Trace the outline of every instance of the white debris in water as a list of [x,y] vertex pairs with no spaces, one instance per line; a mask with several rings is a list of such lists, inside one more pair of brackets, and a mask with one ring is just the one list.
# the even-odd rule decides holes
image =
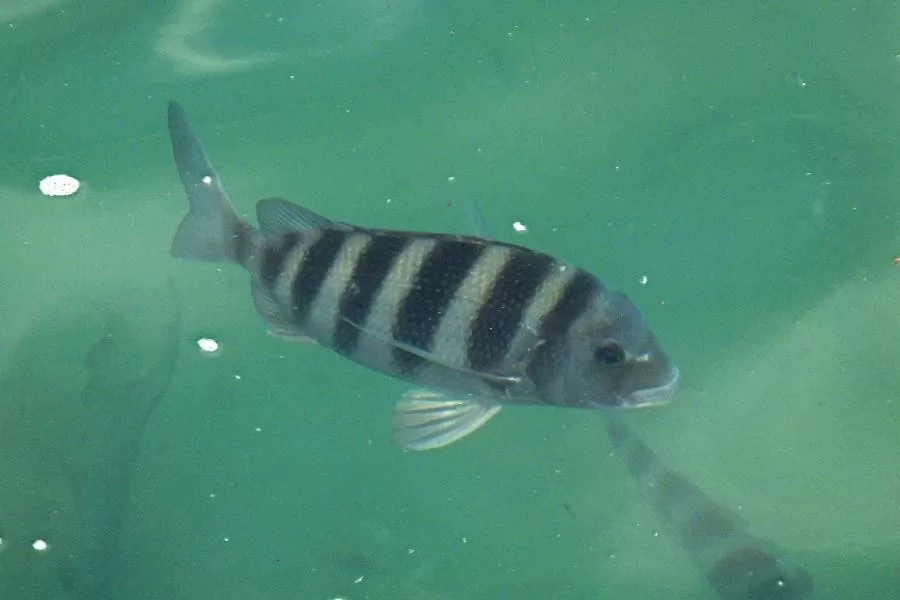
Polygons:
[[42,194],[52,197],[64,197],[73,195],[80,189],[81,182],[74,177],[64,174],[57,174],[46,177],[40,181],[39,188]]
[[210,185],[212,184],[212,180],[211,176],[207,175],[202,178],[202,183],[206,185]]
[[639,279],[639,283],[642,285],[646,285],[648,282],[648,278],[646,275],[642,275]]
[[512,224],[514,230],[519,233],[523,233],[527,231],[527,226],[525,226],[522,222],[518,221],[517,221]]
[[197,345],[200,350],[205,354],[213,355],[218,354],[221,349],[220,344],[215,340],[211,338],[204,337],[197,340]]
[[447,180],[449,184],[450,183],[454,183],[456,180],[455,176],[449,176]]
[[39,552],[45,551],[49,549],[49,546],[45,540],[41,539],[36,539],[32,544],[33,549]]

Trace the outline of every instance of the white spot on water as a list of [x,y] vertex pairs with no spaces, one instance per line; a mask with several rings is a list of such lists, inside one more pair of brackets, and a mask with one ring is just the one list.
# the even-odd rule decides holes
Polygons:
[[214,355],[219,353],[221,349],[220,344],[214,339],[205,337],[197,340],[197,345],[200,350],[205,354]]
[[212,185],[212,177],[208,175],[205,175],[201,180],[204,185]]
[[32,548],[36,551],[43,552],[49,549],[49,545],[45,540],[41,539],[36,539],[32,544]]
[[46,177],[39,182],[39,189],[44,195],[52,197],[64,197],[74,195],[79,189],[81,184],[80,181],[73,177],[65,174],[57,174]]
[[527,231],[527,226],[525,225],[521,222],[517,221],[512,224],[514,230],[519,233],[523,233]]
[[646,285],[648,281],[648,277],[646,275],[642,275],[639,279],[639,283],[642,285]]
[[240,381],[242,379],[240,375],[239,374],[235,374],[234,377],[234,379]]
[[359,576],[358,578],[354,580],[354,583],[357,584],[361,583],[365,578],[365,576]]
[[448,179],[448,183],[454,183],[456,180],[455,176],[449,176]]

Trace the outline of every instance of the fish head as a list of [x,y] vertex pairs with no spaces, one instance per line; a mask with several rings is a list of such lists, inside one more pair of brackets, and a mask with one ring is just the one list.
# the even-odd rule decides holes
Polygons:
[[557,388],[564,404],[601,409],[638,408],[668,403],[677,391],[681,373],[664,351],[638,309],[624,294],[608,291],[600,292],[571,326],[566,343],[567,349],[562,353],[560,367],[564,371]]

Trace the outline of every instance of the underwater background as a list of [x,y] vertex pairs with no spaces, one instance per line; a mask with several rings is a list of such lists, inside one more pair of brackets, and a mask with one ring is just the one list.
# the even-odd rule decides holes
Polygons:
[[[476,205],[498,238],[558,255],[590,270],[636,302],[681,370],[684,386],[672,405],[628,413],[627,421],[663,459],[814,579],[832,599],[897,599],[900,588],[900,50],[900,4],[893,2],[582,2],[522,3],[414,0],[273,1],[169,0],[156,3],[46,0],[31,2],[0,1],[0,269],[0,598],[193,598],[355,600],[720,598],[637,486],[608,439],[603,412],[512,407],[458,445],[428,453],[403,453],[391,443],[391,405],[409,386],[352,364],[331,352],[269,336],[251,301],[248,275],[238,268],[185,263],[169,256],[171,237],[186,208],[166,133],[166,103],[183,104],[240,212],[251,216],[256,199],[280,195],[338,220],[385,228],[472,233],[466,207]],[[44,196],[38,182],[58,172],[77,177],[82,187],[72,196]],[[214,356],[197,346],[206,337],[221,344]]]

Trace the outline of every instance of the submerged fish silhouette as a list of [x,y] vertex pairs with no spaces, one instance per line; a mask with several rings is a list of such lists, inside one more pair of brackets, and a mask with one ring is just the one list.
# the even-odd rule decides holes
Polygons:
[[665,465],[651,448],[645,444],[637,434],[620,419],[613,419],[609,429],[610,437],[637,482],[642,494],[672,529],[678,542],[720,596],[726,600],[825,600],[828,596],[818,589],[809,573],[800,566],[773,548],[771,544],[755,536],[738,517],[716,503],[688,479]]
[[119,362],[116,355],[121,351],[116,342],[124,324],[119,315],[111,315],[109,332],[91,348],[85,361],[91,379],[81,394],[88,411],[81,423],[81,439],[86,455],[83,459],[84,469],[80,472],[78,507],[80,518],[80,544],[71,566],[71,580],[65,582],[79,598],[99,599],[106,593],[119,556],[119,539],[130,486],[132,472],[139,450],[143,431],[151,415],[167,392],[176,366],[182,329],[181,315],[178,311],[168,327],[165,340],[152,369],[140,375],[118,381],[110,371]]
[[[68,331],[52,326],[48,337],[44,321],[36,321],[13,356],[20,368],[7,373],[1,383],[3,412],[0,422],[0,477],[17,481],[15,488],[0,490],[0,597],[36,600],[103,600],[112,597],[109,586],[118,573],[120,552],[119,541],[128,500],[132,473],[147,421],[168,390],[177,360],[182,328],[180,312],[172,318],[154,356],[148,357],[142,352],[129,353],[126,340],[135,341],[123,316],[115,312],[107,313],[105,335],[90,347],[83,361],[89,379],[75,399],[70,396],[79,371],[64,365],[65,378],[42,375],[35,362],[54,355],[55,347]],[[78,313],[62,327],[81,321],[90,321],[92,316]]]

